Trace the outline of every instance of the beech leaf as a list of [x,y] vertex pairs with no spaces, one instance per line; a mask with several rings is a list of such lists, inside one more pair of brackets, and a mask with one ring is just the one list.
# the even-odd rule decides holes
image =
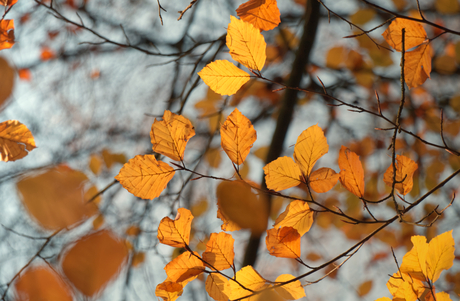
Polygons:
[[426,43],[421,45],[414,50],[409,52],[405,52],[405,64],[404,69],[405,77],[405,81],[409,89],[422,85],[430,75],[432,67],[431,61],[433,50],[430,44]]
[[[205,270],[205,266],[201,260],[187,251],[183,253],[178,256],[165,266],[165,270],[168,277],[174,282],[182,282],[188,280],[194,279]],[[195,252],[193,253],[199,257],[198,253]]]
[[297,230],[291,227],[283,227],[281,228],[275,228],[267,230],[266,245],[270,255],[278,257],[289,258],[300,258],[301,253],[300,246],[300,235]]
[[349,149],[342,145],[339,155],[338,163],[341,170],[340,175],[340,182],[344,187],[355,195],[361,198],[364,196],[364,171],[361,163],[358,156],[353,152]]
[[252,294],[252,292],[246,289],[247,288],[253,291],[257,291],[261,289],[265,286],[266,280],[251,266],[245,266],[240,270],[236,273],[235,278],[239,283],[241,283],[245,288],[242,287],[234,281],[229,281],[230,287],[230,296],[229,296],[231,300],[236,299],[242,298]]
[[168,217],[164,217],[160,222],[157,236],[160,242],[167,245],[178,248],[185,248],[189,244],[191,225],[193,217],[189,209],[183,208],[179,208],[175,221]]
[[217,270],[223,270],[229,268],[233,265],[234,256],[235,256],[233,245],[234,245],[234,241],[233,237],[229,234],[222,232],[218,233],[212,233],[209,240],[206,245],[206,249],[202,256],[203,260],[210,264],[211,266]]
[[382,35],[385,39],[389,45],[398,51],[402,51],[402,29],[405,28],[405,50],[410,49],[423,43],[427,40],[427,34],[422,25],[418,22],[406,19],[396,18],[385,31]]
[[280,157],[266,165],[263,169],[265,174],[265,178],[266,184],[268,188],[273,190],[278,191],[290,188],[299,185],[301,182],[302,174],[300,169],[298,165],[289,157]]
[[249,81],[250,75],[246,72],[240,69],[230,62],[226,60],[217,60],[206,65],[198,74],[205,83],[212,90],[216,93],[223,95],[232,95],[236,93],[245,83]]
[[208,275],[205,286],[206,290],[210,297],[217,301],[225,301],[229,300],[229,280],[225,277],[222,275],[214,273],[212,273]]
[[163,299],[163,301],[173,301],[177,299],[178,297],[182,295],[183,291],[183,285],[180,283],[178,283],[170,281],[165,281],[159,284],[158,284],[155,290],[155,295]]
[[[396,168],[396,175],[395,179],[397,183],[395,185],[395,189],[400,193],[404,195],[408,194],[412,190],[413,184],[413,173],[417,170],[418,166],[414,161],[407,157],[401,155],[397,155],[395,164]],[[384,175],[384,181],[388,186],[392,187],[393,181],[393,166],[391,165],[386,171]]]
[[262,31],[266,31],[271,30],[278,26],[280,22],[280,12],[278,8],[276,0],[249,0],[238,7],[236,11],[238,16],[244,21],[250,23]]
[[333,170],[329,168],[320,168],[310,174],[309,180],[310,186],[315,192],[320,193],[324,193],[328,191],[334,187],[339,179],[339,175]]
[[288,205],[283,213],[279,215],[274,224],[274,228],[288,227],[292,227],[297,230],[301,237],[302,236],[309,231],[312,225],[313,221],[313,212],[310,208],[307,202],[299,200],[295,200]]
[[[295,300],[299,299],[303,297],[306,297],[304,288],[302,286],[300,281],[296,279],[296,281],[277,287],[275,287],[275,291],[280,295],[286,300]],[[287,274],[283,274],[279,276],[278,276],[275,282],[285,282],[291,280],[295,278],[293,275]]]
[[304,176],[308,177],[314,165],[318,159],[328,152],[329,147],[327,141],[321,128],[317,125],[313,125],[307,129],[302,132],[299,136],[295,145],[294,152],[294,158],[296,162],[300,167]]
[[0,160],[5,162],[18,160],[26,156],[28,152],[36,148],[34,138],[32,134],[25,125],[16,120],[10,120],[0,123]]

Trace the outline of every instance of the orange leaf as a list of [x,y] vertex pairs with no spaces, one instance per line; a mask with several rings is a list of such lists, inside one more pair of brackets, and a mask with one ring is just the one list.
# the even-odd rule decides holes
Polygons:
[[361,163],[358,156],[353,152],[344,146],[342,146],[339,155],[338,163],[341,170],[340,175],[340,182],[344,187],[355,195],[361,198],[364,196],[364,171]]
[[6,60],[2,57],[0,57],[0,73],[2,76],[0,83],[0,112],[2,108],[2,107],[5,103],[5,102],[10,96],[13,90],[16,74],[15,69],[10,66]]
[[13,46],[15,42],[14,29],[14,20],[10,20],[2,19],[0,21],[0,50],[4,49],[8,49],[12,47]]
[[19,69],[18,71],[18,75],[21,80],[26,81],[31,81],[32,77],[31,73],[29,69]]
[[64,228],[69,228],[75,224],[84,220],[94,215],[98,212],[95,202],[87,203],[90,196],[85,197],[85,192],[91,188],[84,188],[88,182],[88,178],[82,172],[71,169],[63,164],[47,170],[40,174],[23,178],[17,183],[17,187],[22,197],[22,202],[29,213],[44,228],[50,230],[58,230]]
[[[200,259],[196,257],[187,251],[183,253],[177,257],[165,266],[165,270],[168,277],[174,282],[180,282],[185,281],[191,278],[195,278],[205,270],[205,267]],[[195,255],[199,256],[198,253],[194,252]]]
[[262,31],[266,31],[271,30],[278,26],[280,22],[280,13],[277,4],[277,0],[249,0],[238,7],[236,11],[238,16],[244,21],[250,23]]
[[250,79],[250,75],[246,72],[240,69],[230,62],[226,60],[217,60],[206,65],[198,74],[205,83],[216,93],[223,95],[233,95]]
[[230,16],[231,21],[228,26],[226,41],[227,46],[233,59],[240,63],[249,69],[261,71],[265,63],[266,57],[265,51],[266,49],[266,44],[263,36],[258,29],[251,24],[238,19],[232,16]]
[[[401,155],[397,155],[395,164],[396,168],[396,176],[395,181],[396,179],[395,189],[400,193],[404,195],[408,194],[412,190],[413,184],[413,173],[417,170],[418,166],[414,161],[407,157]],[[390,166],[386,171],[384,175],[384,181],[388,186],[392,187],[393,181],[393,166]]]
[[338,174],[333,170],[329,168],[321,168],[310,174],[309,180],[310,186],[315,192],[319,193],[323,193],[328,191],[333,188],[336,184],[339,178],[339,174]]
[[[285,299],[283,300],[295,300],[299,299],[303,297],[306,297],[304,289],[301,284],[302,283],[298,280],[295,281],[279,287],[275,287],[275,291]],[[295,277],[289,274],[283,274],[279,276],[278,276],[275,282],[285,282],[294,279]]]
[[17,3],[18,0],[0,0],[0,5],[5,6],[12,6]]
[[427,40],[427,36],[426,32],[421,24],[415,21],[398,18],[396,18],[385,31],[382,35],[391,47],[398,51],[402,51],[402,29],[405,28],[405,50],[410,49],[423,43]]
[[235,274],[235,279],[246,288],[241,287],[239,284],[234,281],[229,281],[230,287],[230,300],[242,298],[252,294],[252,292],[246,289],[249,289],[253,291],[257,291],[261,289],[265,286],[266,280],[262,277],[259,274],[252,266],[245,266]]
[[217,301],[225,301],[229,300],[229,280],[225,277],[222,275],[214,273],[208,275],[206,282],[206,290],[208,293],[210,297]]
[[193,126],[189,120],[183,116],[172,113],[167,109],[164,113],[162,121],[155,119],[150,132],[151,142],[153,145],[153,151],[164,155],[176,161],[182,161],[186,145],[189,139],[195,135],[195,131]]
[[221,134],[221,145],[224,150],[233,163],[240,165],[244,162],[253,144],[258,137],[250,120],[246,117],[236,108],[228,117],[226,121],[222,124],[220,132]]
[[317,125],[313,125],[307,129],[302,132],[299,136],[295,145],[294,152],[294,158],[296,162],[300,167],[304,176],[308,177],[314,165],[318,159],[328,152],[329,147],[327,141],[321,128]]
[[49,266],[38,266],[36,267],[30,267],[25,270],[15,282],[14,285],[16,292],[16,301],[40,301],[44,300],[57,301],[70,301],[74,300],[70,288],[58,273]]
[[178,297],[182,295],[183,291],[183,285],[179,283],[169,281],[165,281],[157,285],[155,292],[156,297],[160,297],[165,301],[173,301],[177,299]]
[[283,227],[277,229],[275,228],[267,230],[266,245],[270,255],[278,257],[289,258],[299,258],[301,253],[300,248],[300,235],[297,230],[291,227]]
[[278,191],[290,188],[298,185],[301,183],[302,175],[301,171],[298,165],[289,157],[281,157],[271,162],[264,167],[265,178],[266,184],[268,188],[273,190]]
[[91,297],[95,295],[100,291],[119,273],[122,266],[127,262],[128,256],[128,251],[124,242],[116,237],[113,233],[107,230],[103,230],[98,232],[88,235],[78,241],[65,253],[62,263],[62,269],[67,277],[77,289],[87,297]]
[[166,163],[156,160],[154,155],[137,155],[125,164],[124,164],[119,173],[115,178],[115,179],[119,181],[122,186],[135,196],[144,199],[153,199],[159,196],[166,187],[169,181],[171,180],[175,173],[174,169]]
[[365,282],[361,283],[357,291],[358,292],[358,296],[362,297],[368,294],[372,288],[373,284],[373,281],[371,280],[367,280],[369,281],[363,281]]
[[168,217],[164,217],[161,221],[158,228],[158,233],[157,237],[161,243],[174,247],[181,248],[185,248],[185,246],[189,244],[191,225],[193,217],[188,209],[184,208],[179,208],[175,220],[173,220]]
[[398,272],[392,275],[387,283],[387,287],[392,295],[394,300],[411,300],[415,301],[422,295],[425,290],[424,284],[420,280],[413,278],[409,275],[404,273],[401,274]]
[[405,53],[405,64],[404,68],[405,76],[405,81],[409,89],[422,85],[430,76],[431,70],[431,60],[433,52],[432,48],[430,44],[423,44],[416,49],[412,51]]
[[211,233],[210,239],[206,245],[206,251],[202,253],[202,258],[208,263],[217,270],[223,270],[229,268],[233,265],[234,255],[234,250],[233,246],[234,244],[234,240],[232,236],[223,232],[217,233]]
[[40,58],[43,61],[47,61],[52,59],[55,58],[56,55],[52,49],[48,47],[43,47],[41,51]]
[[26,156],[28,152],[36,148],[34,138],[32,134],[25,125],[16,120],[10,120],[0,123],[0,160],[5,162],[18,160]]
[[312,225],[313,221],[313,213],[310,209],[307,202],[295,200],[288,205],[283,213],[279,215],[274,224],[274,228],[288,227],[292,227],[297,230],[301,237],[302,236],[309,231]]

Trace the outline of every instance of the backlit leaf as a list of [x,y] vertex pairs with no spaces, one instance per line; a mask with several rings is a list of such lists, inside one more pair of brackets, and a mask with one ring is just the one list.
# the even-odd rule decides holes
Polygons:
[[278,191],[293,187],[298,185],[301,183],[302,175],[301,171],[298,165],[289,157],[281,157],[271,162],[264,167],[265,178],[266,184],[268,188],[273,190]]
[[14,29],[14,20],[1,19],[0,22],[0,50],[4,49],[8,49],[12,47],[13,46],[15,42]]
[[[200,274],[205,270],[205,266],[203,265],[202,261],[187,251],[183,253],[177,257],[165,266],[165,270],[168,277],[174,282],[181,282],[193,277],[195,277]],[[198,256],[199,256],[197,252],[193,253]]]
[[230,294],[230,298],[231,300],[245,297],[253,293],[251,291],[244,289],[247,288],[253,291],[257,291],[264,287],[266,280],[261,276],[259,274],[252,266],[245,266],[240,270],[236,273],[235,277],[238,282],[242,284],[245,288],[242,287],[237,283],[233,281],[229,281],[231,293]]
[[0,0],[0,5],[5,6],[11,6],[17,3],[18,0]]
[[211,297],[215,300],[218,301],[225,301],[229,300],[229,280],[225,277],[222,275],[214,273],[210,274],[209,274],[207,278],[205,288],[206,286],[206,291],[209,295]]
[[288,227],[292,227],[297,230],[301,237],[302,236],[309,231],[312,225],[313,221],[313,213],[310,209],[307,202],[295,200],[288,205],[283,213],[279,215],[274,224],[274,228]]
[[265,51],[266,49],[266,44],[263,36],[258,29],[251,24],[238,19],[230,15],[231,22],[228,24],[226,43],[228,48],[233,59],[250,69],[261,71],[265,63],[266,57]]
[[410,274],[412,277],[421,281],[426,281],[426,268],[427,270],[426,261],[428,249],[428,244],[424,236],[412,236],[411,239],[413,246],[411,250],[404,255],[400,270],[403,273]]
[[[280,295],[286,300],[295,300],[299,299],[303,297],[306,297],[304,288],[302,286],[300,281],[296,279],[296,281],[290,283],[279,287],[275,287],[275,291]],[[278,276],[275,282],[285,282],[295,278],[295,277],[289,274],[283,274],[279,276]]]
[[84,185],[89,183],[87,177],[82,172],[71,169],[63,164],[47,170],[40,174],[24,178],[18,181],[17,186],[18,190],[22,197],[21,200],[29,214],[44,228],[50,230],[58,230],[64,228],[69,228],[75,224],[84,220],[98,213],[97,205],[94,202],[88,203],[90,197],[85,195],[85,191],[90,189]]
[[425,289],[423,282],[417,279],[413,278],[409,275],[405,273],[399,274],[401,273],[397,272],[392,275],[387,283],[387,287],[392,295],[394,300],[416,301],[423,293]]
[[344,146],[342,146],[339,155],[338,163],[341,170],[340,175],[340,181],[343,186],[352,193],[360,198],[364,196],[364,171],[361,163],[358,156],[353,152]]
[[234,255],[235,255],[233,245],[234,245],[234,241],[233,237],[229,234],[222,232],[218,233],[212,233],[209,240],[206,245],[206,251],[202,253],[202,258],[213,267],[218,270],[223,270],[229,268],[233,265]]
[[271,256],[287,258],[300,258],[301,251],[300,248],[300,236],[297,230],[291,227],[283,227],[279,228],[275,228],[267,230],[266,243],[267,248]]
[[125,243],[108,230],[103,230],[98,232],[88,235],[77,241],[68,251],[64,252],[62,263],[62,268],[66,276],[81,293],[88,297],[94,296],[106,286],[119,273],[122,266],[127,262],[128,256],[128,251]]
[[[407,157],[401,155],[397,155],[395,164],[396,168],[396,175],[395,179],[397,183],[395,185],[395,189],[400,193],[404,195],[408,194],[412,190],[413,184],[413,173],[417,170],[418,166],[414,161]],[[390,166],[386,171],[384,175],[384,181],[387,185],[391,187],[393,183],[393,166]]]
[[309,176],[312,169],[317,160],[327,153],[329,148],[327,141],[321,128],[317,125],[313,125],[307,129],[302,132],[299,136],[295,145],[294,152],[294,158],[296,162],[300,167],[303,174],[307,177]]
[[244,21],[250,23],[255,27],[263,31],[271,30],[278,26],[280,22],[280,13],[277,4],[276,0],[249,0],[238,7],[236,11],[238,16]]
[[178,248],[185,248],[185,246],[189,244],[191,225],[193,217],[188,209],[184,208],[179,208],[175,221],[168,217],[164,217],[161,221],[158,228],[158,234],[157,236],[160,242],[167,245]]
[[195,131],[193,126],[189,120],[183,116],[172,113],[168,110],[166,110],[161,121],[155,118],[150,134],[153,151],[164,155],[176,161],[182,161],[186,145],[189,139],[195,135]]
[[206,65],[198,74],[205,83],[216,93],[223,95],[232,95],[236,93],[245,83],[249,81],[250,75],[246,72],[240,69],[230,62],[226,60],[217,60]]
[[154,155],[137,155],[125,164],[124,164],[119,173],[115,178],[115,179],[119,181],[122,186],[135,196],[144,199],[154,199],[160,195],[174,175],[174,169],[164,162],[156,160]]
[[375,300],[376,301],[391,301],[393,300],[387,297],[382,297]]
[[222,124],[220,132],[221,134],[221,145],[224,150],[233,163],[240,165],[244,162],[253,144],[258,137],[250,120],[246,117],[236,108],[228,117],[226,121]]
[[309,179],[310,186],[315,192],[319,193],[323,193],[328,191],[334,187],[339,179],[339,174],[338,174],[333,170],[329,168],[321,168],[311,173]]
[[452,236],[452,230],[439,235],[432,239],[428,245],[428,250],[426,260],[426,267],[427,277],[434,283],[439,277],[442,271],[451,268],[455,257],[454,253],[455,249],[455,244],[454,240]]
[[155,295],[163,299],[163,301],[173,301],[177,299],[178,297],[182,295],[183,289],[183,285],[180,283],[178,283],[170,281],[165,281],[159,284],[158,284],[155,290]]
[[452,300],[449,295],[445,292],[438,292],[440,293],[436,293],[436,301],[452,301]]
[[405,28],[405,50],[412,48],[421,44],[427,40],[427,36],[426,32],[421,24],[415,21],[405,19],[397,18],[390,25],[385,31],[382,35],[391,47],[398,51],[402,51],[402,29]]
[[0,123],[0,160],[5,162],[18,160],[26,156],[28,152],[36,148],[34,138],[32,134],[25,125],[16,120],[10,120]]
[[430,44],[422,44],[414,50],[409,52],[405,53],[405,65],[404,69],[405,75],[405,81],[409,89],[420,86],[430,77],[431,69],[431,60],[433,52],[432,48]]
[[5,58],[1,57],[0,58],[0,73],[2,76],[0,83],[0,112],[6,101],[10,96],[13,90],[14,85],[15,81],[15,69],[7,62]]

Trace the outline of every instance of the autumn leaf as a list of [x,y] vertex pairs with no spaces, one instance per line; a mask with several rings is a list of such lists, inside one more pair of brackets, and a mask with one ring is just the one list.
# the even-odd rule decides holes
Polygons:
[[205,83],[216,93],[223,95],[232,95],[236,93],[245,83],[249,81],[250,75],[246,72],[240,69],[230,62],[226,60],[217,60],[206,65],[198,74]]
[[40,58],[43,61],[47,61],[52,59],[56,57],[56,53],[50,48],[45,46],[41,49]]
[[425,287],[422,281],[411,277],[409,274],[403,273],[401,274],[398,272],[392,275],[387,283],[387,287],[392,295],[394,300],[411,300],[415,301],[422,295],[425,290]]
[[314,165],[318,159],[328,152],[329,147],[327,141],[321,128],[317,125],[313,125],[302,132],[299,136],[295,145],[294,152],[294,158],[296,162],[299,166],[304,176],[308,177]]
[[166,187],[168,183],[173,177],[175,172],[173,168],[166,163],[156,160],[154,155],[137,155],[125,164],[124,164],[119,173],[115,178],[115,179],[119,181],[122,186],[135,196],[144,199],[153,199],[159,196]]
[[385,31],[382,35],[385,39],[389,45],[398,51],[402,51],[402,29],[405,28],[405,50],[410,49],[423,43],[427,40],[427,34],[422,25],[415,21],[400,18],[396,18]]
[[164,155],[176,161],[182,161],[186,145],[189,139],[195,135],[195,131],[193,126],[189,120],[183,116],[172,113],[168,110],[166,110],[161,121],[155,118],[150,134],[153,151]]
[[333,170],[329,168],[321,168],[310,174],[309,180],[310,186],[315,192],[319,193],[323,193],[328,191],[334,187],[339,179],[339,174],[338,174]]
[[405,77],[405,81],[409,89],[420,86],[430,77],[431,69],[431,60],[433,53],[432,48],[430,44],[426,43],[421,45],[414,50],[409,52],[405,52],[405,64],[404,69]]
[[225,277],[222,275],[214,273],[208,275],[205,286],[206,290],[210,297],[217,301],[225,301],[229,300],[229,296],[228,295],[230,294],[229,287],[229,280]]
[[158,284],[155,290],[155,295],[163,299],[163,301],[173,301],[177,299],[178,297],[182,295],[183,291],[183,285],[180,283],[178,283],[170,281],[165,281],[159,284]]
[[217,270],[223,270],[229,268],[233,265],[234,255],[235,255],[233,247],[234,243],[234,240],[232,236],[223,232],[218,233],[212,233],[209,240],[206,245],[206,251],[202,255],[203,260],[210,264],[209,268],[214,268]]
[[258,137],[250,120],[246,117],[236,108],[228,117],[226,121],[222,124],[220,132],[221,134],[221,145],[224,150],[233,163],[240,165],[244,162],[253,144]]
[[277,4],[277,0],[249,0],[238,7],[236,11],[238,16],[244,21],[249,23],[253,25],[262,31],[266,31],[271,30],[278,26],[280,22],[280,13]]
[[230,54],[234,60],[240,63],[249,69],[261,71],[265,63],[266,57],[265,51],[266,49],[266,44],[263,36],[258,29],[251,24],[238,19],[232,16],[230,16],[231,21],[228,26],[227,33],[226,44],[230,51]]
[[412,236],[411,240],[413,244],[413,248],[409,252],[404,255],[402,263],[399,270],[403,273],[409,274],[412,277],[421,281],[426,281],[426,258],[428,250],[428,244],[424,236]]
[[[202,273],[205,269],[203,262],[198,258],[187,251],[183,253],[174,259],[169,263],[164,268],[168,277],[174,282],[182,282],[195,277]],[[199,257],[198,253],[195,252],[193,253]]]
[[278,191],[290,188],[298,185],[301,183],[302,175],[301,171],[298,165],[289,157],[280,157],[266,165],[263,169],[265,174],[265,178],[266,184],[268,188],[273,190]]
[[6,103],[7,100],[11,95],[13,91],[16,76],[16,72],[14,68],[9,64],[5,58],[1,57],[0,58],[0,73],[2,76],[0,83],[0,111],[1,111]]
[[14,27],[14,20],[10,20],[2,19],[0,21],[0,50],[4,49],[8,49],[12,47],[13,46],[15,42]]
[[251,266],[245,266],[235,274],[235,279],[246,288],[241,287],[239,284],[234,281],[229,281],[230,287],[230,296],[229,296],[231,300],[236,299],[242,298],[252,294],[252,292],[246,289],[254,291],[258,291],[265,286],[266,280]]
[[313,212],[308,205],[308,203],[300,200],[295,200],[288,205],[283,213],[279,215],[274,224],[274,228],[288,227],[292,227],[297,230],[301,237],[302,236],[309,231],[312,225],[313,221]]
[[427,269],[426,270],[428,278],[434,283],[439,277],[442,271],[451,268],[453,264],[455,257],[454,253],[455,249],[455,244],[454,240],[452,236],[452,230],[439,235],[432,239],[428,245],[428,250],[426,260]]
[[266,241],[266,245],[270,255],[278,257],[289,258],[300,258],[301,253],[300,246],[300,235],[297,230],[291,227],[283,227],[279,228],[274,228],[267,231]]
[[12,6],[17,3],[18,0],[0,0],[0,5],[5,6]]
[[[395,164],[396,168],[396,174],[395,181],[396,179],[395,189],[400,193],[404,195],[408,194],[412,190],[413,184],[413,173],[417,170],[418,166],[414,161],[407,157],[401,155],[397,155]],[[390,166],[386,171],[384,175],[384,181],[388,186],[392,187],[393,181],[393,166]]]
[[157,236],[160,242],[167,245],[178,248],[185,248],[189,244],[191,225],[193,218],[189,209],[183,208],[179,208],[175,220],[173,220],[168,217],[164,217],[161,221],[158,228],[158,234]]
[[[275,287],[275,291],[286,300],[295,300],[299,299],[303,297],[306,297],[304,288],[302,286],[300,281],[296,279],[296,281],[277,287]],[[279,276],[278,276],[275,282],[284,282],[289,281],[295,278],[295,277],[289,274],[283,274]]]
[[344,187],[355,195],[361,198],[364,196],[364,171],[361,163],[358,156],[353,152],[344,146],[342,146],[339,155],[338,163],[341,170],[340,175],[340,182]]
[[241,227],[237,224],[231,220],[225,215],[220,208],[220,207],[219,200],[217,203],[218,207],[217,214],[217,218],[221,219],[223,223],[220,228],[224,231],[237,231],[241,229]]
[[18,160],[26,156],[28,152],[36,148],[34,138],[32,134],[25,125],[16,120],[10,120],[0,123],[0,160],[5,162]]

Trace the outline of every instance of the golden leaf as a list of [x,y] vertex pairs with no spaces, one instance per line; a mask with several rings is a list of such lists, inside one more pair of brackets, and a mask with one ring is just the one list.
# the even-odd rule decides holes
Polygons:
[[223,232],[218,233],[212,233],[209,240],[206,245],[206,251],[202,255],[203,260],[210,264],[209,268],[214,268],[217,270],[223,270],[229,268],[233,265],[234,255],[235,255],[233,246],[234,244],[234,240],[232,236]]
[[26,156],[28,152],[36,148],[34,138],[31,133],[25,125],[16,120],[10,120],[0,123],[0,160],[5,162],[18,160]]
[[278,191],[290,188],[298,185],[301,183],[302,175],[301,171],[298,165],[289,157],[280,157],[266,165],[263,169],[265,174],[265,178],[266,184],[268,188],[273,190]]
[[405,64],[404,68],[405,76],[405,81],[409,89],[420,86],[430,77],[431,69],[431,59],[433,52],[432,48],[430,44],[422,44],[416,49],[412,51],[405,53]]
[[275,228],[267,230],[266,243],[267,248],[271,256],[287,258],[300,258],[301,253],[300,248],[300,236],[297,230],[291,227],[282,227],[277,229]]
[[158,284],[155,290],[155,295],[163,299],[163,301],[173,301],[177,299],[178,297],[182,295],[183,291],[183,285],[180,283],[178,283],[170,281],[165,281],[159,284]]
[[[300,280],[295,281],[279,287],[275,287],[275,291],[285,299],[283,300],[295,300],[299,299],[303,297],[306,297],[304,288],[302,286]],[[278,276],[275,282],[285,282],[294,279],[295,277],[289,274],[283,274],[279,276]]]
[[413,278],[408,274],[404,273],[401,274],[398,272],[392,275],[387,283],[387,287],[392,295],[394,300],[411,300],[415,301],[422,295],[425,290],[423,282],[417,279]]
[[338,163],[341,170],[340,175],[340,181],[343,186],[352,193],[360,198],[364,196],[364,171],[361,163],[358,156],[353,152],[344,146],[342,146],[339,155]]
[[288,227],[292,227],[297,230],[301,237],[302,236],[309,231],[312,225],[313,221],[313,212],[310,208],[307,202],[299,200],[295,200],[288,205],[283,213],[279,215],[274,224],[274,228]]
[[245,266],[240,270],[236,273],[235,278],[239,283],[241,283],[245,288],[242,287],[237,283],[233,281],[229,281],[230,287],[230,300],[242,298],[252,294],[252,292],[246,289],[247,288],[253,291],[257,291],[264,287],[266,280],[261,276],[259,274],[252,266]]
[[14,20],[1,19],[0,22],[0,50],[4,49],[8,49],[12,47],[13,46],[15,42],[14,29]]
[[[401,155],[397,155],[395,164],[396,166],[396,175],[395,179],[397,183],[395,185],[395,189],[400,193],[404,195],[408,194],[412,190],[413,184],[413,173],[417,170],[418,166],[414,161],[407,157]],[[386,171],[384,175],[384,181],[388,186],[392,187],[393,181],[393,166],[391,165]]]
[[[168,277],[174,282],[182,282],[190,279],[191,278],[195,278],[205,270],[205,267],[200,259],[193,255],[188,251],[183,253],[177,257],[165,266],[165,270]],[[198,253],[195,252],[193,253],[199,257]]]
[[249,23],[253,25],[262,31],[266,31],[271,30],[278,26],[280,22],[280,13],[277,4],[277,0],[249,0],[238,7],[236,11],[238,16],[244,21]]
[[307,129],[302,132],[299,136],[295,145],[294,152],[294,158],[296,162],[299,166],[304,176],[308,177],[314,165],[318,159],[328,152],[329,147],[327,141],[321,128],[317,125],[313,125]]
[[450,230],[433,238],[428,245],[428,250],[426,260],[426,269],[427,277],[434,283],[439,277],[442,271],[451,268],[453,264],[455,257],[454,253],[455,249],[455,244],[454,240],[452,236],[452,230]]
[[310,174],[309,180],[310,186],[315,192],[319,193],[323,193],[328,191],[334,187],[339,179],[339,174],[338,174],[333,170],[329,168],[321,168]]
[[191,225],[193,217],[189,209],[183,208],[179,208],[175,220],[173,220],[168,217],[164,217],[161,221],[158,228],[158,232],[157,236],[160,242],[167,245],[178,248],[185,248],[185,246],[189,244]]
[[409,274],[412,277],[421,281],[426,281],[426,268],[427,270],[426,261],[428,249],[428,244],[424,236],[412,236],[411,240],[413,244],[413,248],[409,252],[404,255],[402,263],[399,270],[403,273]]
[[233,95],[250,79],[250,75],[246,72],[240,69],[230,62],[226,60],[217,60],[206,65],[198,74],[205,83],[216,93],[223,95]]
[[398,51],[402,51],[402,29],[405,28],[405,50],[410,49],[423,43],[427,40],[427,36],[426,32],[421,24],[415,21],[405,19],[397,18],[390,25],[385,31],[382,35],[391,47]]
[[217,301],[225,301],[229,300],[229,280],[225,277],[222,275],[214,273],[208,275],[205,286],[208,293],[210,297]]

